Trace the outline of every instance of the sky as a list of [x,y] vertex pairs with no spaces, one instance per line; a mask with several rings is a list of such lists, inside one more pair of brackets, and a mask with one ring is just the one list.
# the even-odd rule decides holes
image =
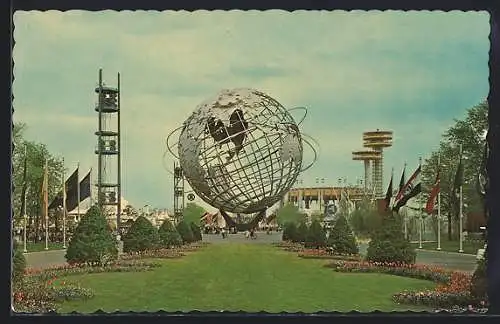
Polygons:
[[[265,92],[287,108],[308,107],[307,117],[300,127],[302,132],[313,137],[319,144],[319,158],[312,168],[300,175],[304,186],[315,186],[315,178],[325,178],[325,185],[337,185],[339,178],[347,178],[351,184],[363,176],[363,163],[352,160],[352,151],[362,149],[362,132],[379,129],[394,131],[394,145],[384,152],[384,188],[388,185],[392,168],[398,180],[405,161],[408,165],[407,174],[418,166],[419,156],[424,158],[437,148],[443,132],[457,119],[464,117],[466,109],[482,101],[488,93],[489,14],[482,12],[314,11],[271,11],[192,12],[114,11],[91,12],[77,11],[15,12],[14,17],[14,121],[27,123],[26,139],[44,143],[53,154],[64,158],[66,167],[71,171],[79,162],[81,178],[91,167],[96,180],[97,156],[93,153],[96,145],[97,114],[94,110],[99,67],[103,69],[103,80],[108,85],[115,86],[117,72],[121,74],[122,166],[122,196],[138,209],[144,205],[170,209],[173,205],[173,178],[164,167],[173,165],[173,157],[164,158],[166,137],[184,121],[200,103],[223,89],[252,88]],[[303,114],[296,110],[292,114],[298,121]],[[305,161],[311,161],[312,153],[305,152]]]

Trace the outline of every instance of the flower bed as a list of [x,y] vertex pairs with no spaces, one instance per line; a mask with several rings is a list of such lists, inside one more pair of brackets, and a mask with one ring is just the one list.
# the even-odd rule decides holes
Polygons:
[[130,253],[121,255],[120,258],[122,260],[130,260],[153,259],[169,259],[180,258],[186,255],[179,249],[174,248],[172,249],[166,249],[152,250]]
[[302,258],[309,259],[326,259],[341,260],[354,261],[358,261],[362,258],[358,255],[344,255],[334,254],[324,249],[304,249],[298,253],[298,256]]
[[303,250],[304,248],[304,247],[301,243],[297,243],[289,241],[282,241],[284,242],[274,243],[274,245],[288,252],[299,252]]
[[188,244],[187,244],[180,247],[180,250],[183,252],[193,252],[198,250],[208,245],[210,243],[204,242],[196,242]]
[[381,273],[413,278],[432,281],[437,283],[435,290],[415,291],[405,291],[394,295],[393,300],[399,304],[409,304],[427,306],[437,308],[445,308],[449,309],[455,306],[462,307],[466,306],[468,310],[475,309],[484,309],[486,302],[473,298],[470,294],[470,289],[472,276],[468,273],[446,270],[441,268],[424,265],[415,265],[392,263],[350,262],[340,262],[329,263],[327,266],[338,272],[367,273]]

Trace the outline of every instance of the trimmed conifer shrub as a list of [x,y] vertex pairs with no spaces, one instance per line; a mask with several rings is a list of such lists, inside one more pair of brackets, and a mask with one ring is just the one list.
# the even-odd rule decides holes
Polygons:
[[310,248],[318,248],[325,247],[326,243],[326,234],[323,228],[318,220],[314,220],[311,224],[308,230],[305,241],[305,247]]
[[297,228],[294,222],[289,222],[285,224],[282,235],[282,240],[285,241],[297,242],[296,237],[297,239]]
[[347,221],[344,215],[339,215],[334,224],[334,226],[331,230],[327,242],[327,246],[330,247],[335,254],[348,255],[358,254],[359,250],[354,236],[352,230]]
[[157,230],[148,219],[143,216],[139,216],[132,225],[126,233],[123,238],[123,251],[126,253],[144,251],[155,249],[158,247],[159,239]]
[[475,270],[471,281],[471,285],[470,290],[471,296],[479,300],[488,301],[488,287],[487,264],[487,253],[486,251],[484,258],[478,261],[477,269]]
[[200,227],[196,224],[193,222],[191,222],[190,225],[191,230],[193,234],[193,239],[196,243],[196,241],[200,241],[202,240],[202,236]]
[[100,210],[97,206],[92,206],[80,221],[69,243],[65,256],[68,263],[84,263],[92,265],[104,265],[116,259],[118,254],[117,243],[114,237],[107,221]]
[[17,242],[14,240],[13,244],[12,253],[12,281],[15,285],[16,284],[20,282],[24,276],[24,272],[26,267],[26,260],[22,250],[19,246]]
[[308,227],[305,221],[301,221],[298,227],[297,228],[296,241],[301,243],[305,242],[307,235],[308,231]]
[[161,246],[169,248],[172,247],[177,247],[181,246],[183,242],[181,237],[177,230],[174,226],[170,221],[171,220],[165,220],[162,224],[158,231],[159,238],[160,244]]
[[416,252],[407,239],[405,239],[400,218],[395,214],[393,213],[388,215],[384,216],[380,229],[373,234],[367,250],[366,260],[373,262],[384,262],[388,263],[395,262],[406,264],[415,264]]
[[194,242],[194,236],[190,226],[183,220],[177,224],[176,228],[181,237],[184,244]]

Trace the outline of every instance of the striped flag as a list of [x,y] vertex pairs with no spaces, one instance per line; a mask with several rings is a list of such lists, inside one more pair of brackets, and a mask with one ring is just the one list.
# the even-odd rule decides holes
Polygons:
[[439,170],[438,170],[435,181],[430,193],[427,201],[425,210],[429,215],[433,213],[436,200],[437,197],[440,190],[440,174]]
[[395,199],[395,205],[393,208],[394,211],[398,212],[401,207],[405,206],[409,199],[413,198],[421,192],[421,164],[419,166],[409,179],[402,189],[398,194]]

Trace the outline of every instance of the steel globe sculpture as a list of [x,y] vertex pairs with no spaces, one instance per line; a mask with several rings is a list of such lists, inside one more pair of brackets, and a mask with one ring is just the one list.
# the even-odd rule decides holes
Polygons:
[[[312,166],[316,160],[317,153],[312,143],[316,144],[310,137],[301,133],[299,127],[307,112],[305,108],[294,108],[287,110],[277,101],[264,93],[251,89],[223,90],[214,97],[200,104],[182,126],[172,132],[167,139],[167,145],[171,154],[179,160],[185,178],[193,190],[202,200],[221,211],[242,214],[260,213],[281,200],[295,182],[299,174]],[[303,153],[306,147],[311,149],[314,157],[311,162],[304,166]],[[304,113],[300,121],[296,123],[290,111],[302,109]],[[171,137],[180,131],[178,141],[172,144]]]

